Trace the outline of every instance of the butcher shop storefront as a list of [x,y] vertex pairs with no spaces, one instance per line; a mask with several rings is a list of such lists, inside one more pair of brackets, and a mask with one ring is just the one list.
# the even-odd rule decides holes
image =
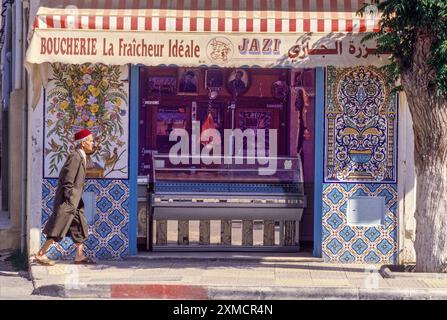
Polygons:
[[[373,15],[356,16],[362,2],[350,1],[143,1],[115,6],[109,1],[95,1],[94,6],[79,2],[78,6],[45,1],[38,9],[26,58],[34,89],[31,131],[36,142],[30,156],[35,158],[40,183],[32,186],[32,193],[42,196],[32,214],[42,229],[50,214],[59,171],[67,153],[75,147],[69,137],[80,127],[94,131],[97,151],[89,156],[84,199],[90,231],[86,247],[98,259],[118,259],[144,251],[256,251],[303,252],[332,261],[367,263],[393,262],[397,254],[397,189],[396,172],[397,98],[390,93],[385,76],[378,68],[387,62],[387,58],[377,54],[375,41],[361,42],[364,34],[376,30],[378,17]],[[67,238],[51,251],[53,258],[67,258],[74,252],[74,244]]]

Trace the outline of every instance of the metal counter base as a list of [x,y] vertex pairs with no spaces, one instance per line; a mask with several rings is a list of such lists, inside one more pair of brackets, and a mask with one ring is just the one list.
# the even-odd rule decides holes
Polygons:
[[300,251],[300,247],[298,245],[290,246],[238,246],[230,245],[232,246],[216,245],[196,245],[192,244],[190,245],[153,245],[153,251],[156,252],[196,252],[260,252],[272,252],[297,253]]

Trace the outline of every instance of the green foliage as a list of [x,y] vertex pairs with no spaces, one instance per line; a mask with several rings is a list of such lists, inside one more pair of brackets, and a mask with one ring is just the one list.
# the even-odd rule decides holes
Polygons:
[[[410,69],[412,64],[417,31],[424,30],[429,34],[436,37],[431,49],[432,53],[432,58],[428,62],[433,68],[436,73],[434,81],[428,85],[435,88],[435,94],[447,96],[447,0],[394,0],[380,1],[374,0],[372,4],[376,5],[382,15],[380,21],[380,32],[367,34],[363,40],[376,39],[379,53],[383,53],[388,52],[392,54],[390,65],[384,68],[392,81],[397,80],[402,72]],[[359,12],[364,13],[368,3]]]

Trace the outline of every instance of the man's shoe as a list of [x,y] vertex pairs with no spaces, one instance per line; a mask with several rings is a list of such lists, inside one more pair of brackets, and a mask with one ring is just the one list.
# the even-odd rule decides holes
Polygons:
[[46,266],[53,266],[55,265],[55,261],[51,260],[47,257],[46,256],[40,257],[37,255],[34,256],[36,262],[39,264]]

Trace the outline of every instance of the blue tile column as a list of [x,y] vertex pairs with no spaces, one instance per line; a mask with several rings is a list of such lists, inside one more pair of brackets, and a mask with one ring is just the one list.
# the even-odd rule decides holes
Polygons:
[[323,187],[324,157],[324,127],[325,119],[324,114],[325,94],[324,90],[325,86],[325,77],[324,68],[316,68],[316,95],[315,126],[315,152],[314,187],[314,246],[313,255],[320,258],[322,255],[322,209]]
[[129,222],[129,255],[137,255],[137,232],[138,210],[137,198],[138,188],[137,182],[138,174],[138,125],[139,107],[138,103],[139,97],[139,66],[130,66],[130,113],[129,113],[130,129],[129,157],[130,157],[129,163],[130,165],[129,170],[130,194],[129,199],[130,203]]

